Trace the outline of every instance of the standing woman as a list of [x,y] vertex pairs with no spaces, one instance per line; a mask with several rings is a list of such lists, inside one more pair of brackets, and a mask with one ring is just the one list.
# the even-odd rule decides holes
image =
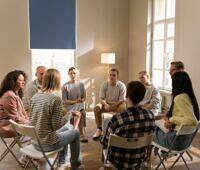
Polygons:
[[84,84],[78,81],[78,69],[74,67],[70,67],[68,71],[68,74],[70,78],[70,81],[69,81],[63,85],[62,92],[62,97],[64,105],[64,106],[66,109],[71,115],[71,116],[75,118],[75,120],[74,125],[76,129],[78,127],[81,137],[81,142],[88,142],[88,140],[85,136],[84,134],[83,127],[86,123],[85,122],[86,117],[84,109],[84,102],[86,98],[86,93],[85,89]]
[[[177,72],[172,75],[172,103],[169,111],[167,117],[165,120],[164,126],[170,131],[166,133],[165,133],[159,128],[157,128],[155,138],[154,140],[161,145],[168,148],[172,145],[172,142],[179,128],[183,125],[187,125],[194,126],[194,128],[197,124],[199,119],[199,109],[195,95],[192,87],[192,83],[189,76],[186,72],[180,71],[182,72]],[[177,150],[181,150],[187,147],[190,143],[192,135],[182,135],[177,137],[177,141],[173,144],[174,148],[171,149]]]
[[26,76],[26,75],[23,71],[19,70],[15,70],[15,71],[10,72],[6,75],[1,83],[0,90],[0,133],[5,135],[5,137],[11,137],[15,136],[15,133],[11,126],[9,122],[9,119],[11,119],[18,123],[23,124],[27,124],[29,123],[29,119],[27,113],[26,113],[22,102],[23,90],[25,86]]
[[[66,163],[66,158],[67,154],[68,144],[70,144],[71,156],[71,160],[70,158],[72,169],[77,169],[81,163],[79,159],[80,151],[80,144],[79,133],[77,130],[69,128],[69,127],[66,123],[65,119],[63,119],[62,100],[60,96],[58,95],[60,91],[60,79],[61,79],[59,71],[55,69],[49,69],[45,72],[42,84],[41,92],[36,93],[31,99],[31,108],[30,125],[35,126],[38,135],[41,140],[43,148],[46,152],[55,150],[64,147],[62,151],[59,152],[59,158],[58,162],[60,166]],[[37,143],[33,142],[36,149],[39,149]]]

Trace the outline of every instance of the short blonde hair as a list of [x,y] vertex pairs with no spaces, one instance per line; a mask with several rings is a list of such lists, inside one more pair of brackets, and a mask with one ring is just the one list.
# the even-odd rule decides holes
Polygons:
[[44,77],[42,83],[42,91],[45,92],[50,92],[60,90],[61,85],[60,84],[61,76],[59,71],[55,69],[49,69],[45,72]]

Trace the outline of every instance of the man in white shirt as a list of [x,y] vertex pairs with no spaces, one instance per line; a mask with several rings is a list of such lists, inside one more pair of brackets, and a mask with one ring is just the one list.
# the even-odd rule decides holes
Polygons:
[[101,138],[102,132],[102,113],[105,112],[122,112],[126,109],[125,100],[126,91],[126,87],[124,83],[118,80],[119,76],[119,72],[118,70],[113,68],[114,69],[110,69],[108,77],[109,80],[104,82],[101,86],[99,95],[100,99],[100,103],[98,103],[94,109],[95,119],[97,127],[97,129],[94,135],[93,134],[93,139],[99,139],[100,136]]

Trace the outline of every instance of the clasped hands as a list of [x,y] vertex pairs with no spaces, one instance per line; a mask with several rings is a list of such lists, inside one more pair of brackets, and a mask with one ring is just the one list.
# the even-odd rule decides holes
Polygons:
[[172,129],[172,125],[167,117],[164,118],[165,123],[164,121],[164,127],[168,129],[170,132],[173,128]]
[[101,103],[103,106],[105,110],[105,111],[109,112],[112,111],[112,106],[111,106],[108,104],[107,104],[105,100],[102,100]]

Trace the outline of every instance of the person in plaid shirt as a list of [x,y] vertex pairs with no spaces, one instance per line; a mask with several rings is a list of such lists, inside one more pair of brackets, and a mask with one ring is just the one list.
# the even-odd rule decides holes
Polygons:
[[[107,148],[110,133],[111,134],[112,133],[122,137],[131,138],[140,137],[144,135],[146,133],[153,133],[154,129],[154,121],[155,123],[154,115],[150,110],[144,109],[137,104],[141,101],[142,101],[146,91],[144,85],[138,81],[133,81],[127,84],[127,96],[126,94],[127,101],[127,105],[128,107],[126,111],[121,113],[118,113],[112,117],[107,126],[106,131],[101,141],[103,148]],[[138,149],[125,149],[114,147],[109,147],[108,150],[108,159],[113,165],[119,169],[132,169],[135,167],[140,167],[140,165],[145,156],[145,152],[146,148],[145,147]]]

